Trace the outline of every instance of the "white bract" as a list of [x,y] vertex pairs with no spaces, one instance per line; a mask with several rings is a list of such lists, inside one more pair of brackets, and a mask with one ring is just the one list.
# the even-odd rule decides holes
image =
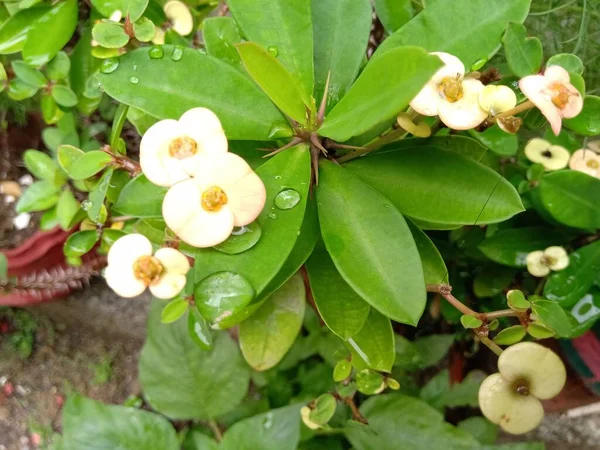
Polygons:
[[502,85],[487,85],[481,91],[478,100],[481,108],[492,116],[508,111],[515,107],[517,102],[517,97],[513,90],[506,86]]
[[522,342],[514,345],[503,351],[498,360],[498,373],[488,376],[481,385],[479,392],[479,405],[484,416],[507,432],[513,434],[523,434],[538,426],[544,415],[543,407],[540,401],[552,398],[562,390],[566,380],[566,371],[564,365],[558,356],[549,349],[536,343],[528,342]]
[[177,250],[172,248],[161,248],[153,255],[152,243],[144,236],[139,234],[130,234],[119,239],[113,244],[108,254],[108,265],[105,271],[105,276],[107,283],[118,295],[128,298],[138,296],[148,287],[154,296],[163,299],[168,299],[178,295],[186,284],[186,275],[190,268],[187,257]]
[[585,173],[596,178],[600,178],[600,156],[590,149],[579,149],[573,153],[569,161],[569,168]]
[[481,109],[479,102],[479,96],[485,86],[478,80],[464,77],[465,71],[463,63],[456,57],[450,54],[442,52],[432,52],[431,54],[439,57],[444,64],[410,103],[412,109],[425,116],[438,116],[443,123],[450,128],[458,130],[472,129],[482,123],[488,116],[487,112]]
[[182,36],[187,36],[192,32],[194,23],[192,14],[186,4],[177,0],[171,0],[164,5],[163,9],[167,17],[171,23],[172,29],[178,34]]
[[232,153],[221,153],[199,156],[191,161],[187,169],[192,178],[179,182],[170,188],[163,201],[163,217],[169,228],[186,243],[199,248],[212,247],[226,240],[236,226],[244,226],[255,220],[263,209],[266,199],[266,191],[263,182],[242,158]]
[[566,168],[569,162],[570,154],[567,149],[557,145],[553,145],[549,142],[540,138],[533,138],[525,145],[525,155],[531,162],[542,164],[547,171],[559,170]]
[[542,251],[534,251],[529,253],[526,258],[527,269],[530,274],[537,277],[543,277],[548,275],[552,271],[559,271],[565,269],[569,264],[569,256],[564,248],[557,246],[551,246]]
[[311,408],[307,406],[305,406],[300,409],[301,414],[301,418],[303,422],[309,429],[314,430],[321,428],[321,425],[311,421],[310,418]]
[[149,128],[142,138],[140,145],[140,163],[143,172],[152,183],[162,186],[171,186],[176,183],[190,177],[190,169],[196,165],[196,161],[206,154],[219,154],[226,153],[228,149],[227,140],[219,119],[213,112],[206,108],[194,108],[184,113],[178,121],[170,119],[160,121]]

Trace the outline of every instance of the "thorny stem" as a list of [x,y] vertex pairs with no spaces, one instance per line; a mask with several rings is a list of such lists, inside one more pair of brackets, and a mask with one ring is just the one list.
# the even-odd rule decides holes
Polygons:
[[121,155],[117,155],[112,152],[111,148],[107,145],[102,148],[102,152],[103,151],[113,157],[113,165],[124,170],[128,172],[131,177],[134,177],[138,175],[142,172],[140,164],[125,156]]
[[402,138],[408,134],[403,128],[399,127],[391,131],[365,147],[357,149],[352,152],[345,155],[337,159],[338,162],[343,163],[379,149],[385,145],[394,141],[398,139]]
[[221,442],[223,434],[219,426],[215,420],[211,419],[207,420],[207,424],[213,433],[216,441]]

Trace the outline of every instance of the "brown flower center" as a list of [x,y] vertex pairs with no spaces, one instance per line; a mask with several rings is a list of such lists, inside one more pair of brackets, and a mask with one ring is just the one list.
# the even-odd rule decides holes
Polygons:
[[518,380],[513,383],[513,388],[516,392],[516,393],[520,395],[525,396],[529,395],[529,389],[528,382],[524,380],[520,379],[522,380]]
[[542,152],[541,155],[546,158],[552,158],[553,156],[552,152],[550,150],[546,150]]
[[197,152],[197,145],[196,141],[186,136],[185,136],[174,139],[169,146],[169,154],[173,157],[179,159],[183,159],[195,155]]
[[448,77],[444,78],[438,86],[438,90],[443,96],[446,100],[452,103],[460,100],[463,96],[463,88],[461,80],[457,74],[457,77]]
[[203,208],[207,211],[212,212],[217,212],[228,202],[228,198],[225,192],[221,188],[217,187],[213,187],[203,192],[202,197],[201,204]]
[[555,83],[550,87],[551,93],[551,100],[553,104],[557,107],[562,109],[566,107],[569,101],[570,96],[572,95],[565,86],[559,83]]
[[149,286],[158,282],[163,271],[163,267],[160,261],[156,257],[147,255],[139,258],[135,261],[133,268],[135,277],[147,286]]
[[545,255],[540,259],[541,264],[548,267],[553,265],[557,262],[556,258],[549,256]]

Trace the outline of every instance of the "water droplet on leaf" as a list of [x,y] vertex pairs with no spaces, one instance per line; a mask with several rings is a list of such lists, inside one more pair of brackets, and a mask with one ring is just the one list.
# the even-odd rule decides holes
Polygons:
[[139,82],[139,78],[134,76],[130,77],[129,81],[133,84],[138,84]]
[[108,58],[103,60],[100,69],[101,73],[108,74],[113,72],[118,68],[119,62],[117,58]]
[[92,207],[92,202],[88,200],[86,200],[82,202],[81,205],[82,210],[87,211]]
[[297,190],[291,189],[285,189],[279,192],[274,199],[274,203],[277,208],[281,210],[288,210],[293,208],[301,201],[301,195]]
[[206,321],[195,307],[190,309],[188,319],[188,332],[193,341],[202,349],[208,351],[212,349],[213,345],[212,337],[209,326]]
[[149,57],[152,59],[162,59],[164,55],[164,51],[162,47],[160,46],[154,46],[150,48],[149,53]]
[[217,324],[224,319],[240,312],[251,302],[255,295],[255,291],[249,281],[241,275],[233,272],[224,271],[215,273],[207,277],[198,283],[195,289],[194,296],[197,308],[204,318],[213,324]]
[[270,212],[268,215],[269,218],[272,219],[276,219],[277,217],[277,216],[274,212]]
[[180,45],[176,45],[173,49],[173,51],[171,55],[171,59],[174,61],[178,61],[182,59],[184,51],[184,47]]
[[[198,51],[201,54],[207,54],[207,52],[205,48],[199,48]],[[225,44],[226,46],[228,45],[226,44]]]
[[273,56],[273,57],[277,57],[278,55],[278,47],[276,46],[269,46],[267,50],[269,54]]
[[258,242],[263,231],[257,221],[242,227],[236,227],[229,238],[220,244],[213,247],[218,251],[229,254],[239,254],[255,246]]

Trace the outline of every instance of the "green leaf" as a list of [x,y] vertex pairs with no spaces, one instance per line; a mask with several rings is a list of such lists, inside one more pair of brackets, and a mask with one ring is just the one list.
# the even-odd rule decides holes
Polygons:
[[480,271],[475,276],[473,284],[473,291],[476,297],[481,298],[492,297],[504,291],[510,284],[517,274],[516,270],[506,267],[494,265],[487,265],[482,267]]
[[78,4],[77,0],[64,0],[53,5],[47,13],[40,20],[36,21],[28,32],[26,41],[22,51],[23,60],[32,66],[40,66],[48,62],[57,55],[70,40],[73,34],[76,29],[78,17]]
[[[467,70],[478,60],[488,60],[499,50],[502,35],[510,22],[521,23],[526,19],[529,10],[530,0],[453,0],[452,2],[444,1],[438,1],[425,9],[418,15],[384,41],[375,54],[377,58],[400,46],[412,45],[421,47],[430,52],[446,52],[456,56],[465,64]],[[477,35],[477,39],[472,38]]]
[[100,448],[126,450],[176,450],[180,448],[175,430],[166,419],[157,414],[130,407],[103,404],[94,400],[76,395],[70,395],[66,403],[62,414],[63,436],[62,445],[64,449],[91,450]]
[[17,60],[12,62],[12,68],[17,78],[28,84],[37,88],[41,88],[45,86],[48,82],[45,76],[38,70],[30,66],[23,61]]
[[110,187],[114,169],[110,168],[105,171],[96,185],[89,193],[88,202],[87,214],[90,220],[95,223],[101,223],[102,210],[104,206],[104,201],[106,197],[108,190]]
[[154,301],[152,305],[148,323],[147,339],[141,353],[139,365],[139,377],[147,402],[156,410],[173,419],[205,419],[218,416],[234,410],[246,395],[249,379],[249,371],[243,360],[236,343],[225,333],[219,333],[216,337],[213,350],[209,352],[200,349],[189,336],[186,321],[179,321],[167,326],[160,322],[163,302]]
[[79,158],[74,161],[67,171],[70,178],[74,180],[82,180],[90,177],[96,174],[108,166],[113,160],[113,156],[99,150],[87,152],[82,154]]
[[97,72],[101,62],[100,60],[92,56],[91,51],[92,47],[91,24],[82,30],[81,35],[71,55],[71,61],[72,67],[70,73],[70,86],[79,97],[84,93],[91,76]]
[[161,313],[161,322],[164,324],[169,324],[174,322],[181,318],[188,310],[189,304],[187,300],[180,298],[176,298],[165,305]]
[[359,77],[343,98],[326,117],[322,126],[319,131],[321,135],[342,142],[367,131],[381,123],[394,118],[401,110],[405,108],[442,64],[440,59],[436,56],[429,55],[422,49],[414,47],[403,47],[391,51],[381,57],[369,62]]
[[109,21],[103,21],[94,25],[92,32],[93,39],[102,47],[107,48],[120,48],[126,46],[130,39],[122,24]]
[[340,382],[344,380],[350,376],[352,371],[352,365],[350,361],[346,359],[342,359],[334,366],[333,378],[335,382]]
[[478,249],[482,251],[485,256],[497,263],[512,267],[526,267],[526,256],[532,251],[543,250],[550,246],[566,244],[574,235],[570,233],[567,233],[563,230],[554,229],[543,227],[526,227],[524,228],[512,228],[499,231],[479,244]]
[[[143,136],[149,128],[153,125],[158,122],[158,119],[144,112],[137,108],[133,107],[128,107],[127,114],[127,120],[132,124],[133,124],[137,131],[140,136]],[[230,141],[230,146],[232,144]]]
[[311,289],[319,314],[329,329],[342,339],[346,340],[355,335],[361,330],[369,314],[370,307],[344,280],[336,268],[331,258],[323,246],[318,245],[306,263]]
[[213,324],[217,324],[225,318],[237,314],[242,310],[251,302],[255,295],[255,291],[248,281],[242,276],[236,273],[224,271],[215,273],[203,279],[195,286],[194,295],[196,306],[203,317]]
[[48,64],[46,69],[48,77],[53,81],[57,81],[65,79],[69,76],[71,66],[71,62],[68,55],[64,51],[60,51]]
[[258,45],[250,42],[237,44],[236,47],[239,53],[243,64],[246,70],[254,80],[282,112],[296,121],[301,124],[307,124],[307,103],[308,99],[304,97],[301,88],[297,82],[281,63],[281,62]]
[[483,322],[481,320],[474,316],[470,315],[464,315],[460,317],[461,324],[462,324],[464,328],[469,329],[477,328],[481,326]]
[[375,0],[375,10],[379,19],[387,31],[391,33],[395,32],[412,19],[414,12],[411,0]]
[[364,369],[356,374],[356,386],[358,391],[366,395],[374,395],[380,393],[385,384],[383,376],[378,372],[368,369]]
[[426,284],[438,284],[448,281],[448,271],[444,261],[438,250],[428,236],[410,220],[407,220],[407,223],[414,239],[420,256],[423,269],[423,273]]
[[417,148],[385,151],[353,161],[345,166],[386,197],[403,213],[416,220],[451,225],[479,225],[500,222],[524,211],[519,194],[509,182],[491,169],[455,152],[433,148]]
[[[289,124],[269,99],[251,79],[227,63],[208,55],[202,55],[194,49],[184,49],[182,58],[177,62],[166,56],[161,59],[150,59],[147,49],[141,48],[121,56],[118,68],[110,74],[98,74],[98,79],[108,94],[120,102],[133,106],[159,119],[177,119],[186,111],[192,108],[201,106],[211,109],[219,118],[229,139],[254,140],[264,140],[287,137],[292,134]],[[174,48],[170,46],[162,46],[166,55],[171,55]],[[139,78],[139,83],[134,84],[129,80],[133,77]]]
[[[265,295],[268,286],[282,268],[298,239],[298,233],[302,225],[309,195],[308,191],[310,182],[310,155],[305,146],[299,146],[276,155],[255,171],[264,182],[267,193],[266,205],[257,220],[262,229],[262,237],[254,247],[238,255],[228,255],[213,249],[199,249],[196,256],[196,280],[200,280],[216,272],[229,271],[240,274],[246,278],[257,293],[256,300],[260,300]],[[276,196],[282,189],[282,185],[287,189],[294,189],[300,194],[301,200],[294,208],[286,210],[276,209],[273,203]],[[277,289],[286,280],[282,280],[271,292]],[[295,273],[297,267],[288,277]]]
[[162,203],[168,188],[157,186],[153,184],[142,174],[130,181],[122,190],[113,209],[123,215],[129,215],[142,218],[162,218]]
[[39,19],[47,14],[50,9],[49,7],[38,7],[19,11],[7,19],[0,27],[0,54],[12,54],[22,51],[26,41],[29,30],[34,27]]
[[296,339],[301,328],[305,310],[306,296],[303,279],[298,273],[277,291],[248,319],[239,325],[239,340],[241,351],[249,365],[254,369],[260,371],[268,370],[278,364],[288,351]]
[[13,100],[17,101],[21,101],[32,97],[38,92],[38,88],[32,86],[17,78],[11,80],[8,86],[8,96]]
[[447,354],[455,339],[455,336],[451,334],[435,334],[418,338],[413,342],[418,355],[419,355],[418,368],[425,368],[437,365]]
[[494,337],[494,342],[499,345],[512,345],[519,342],[524,338],[526,334],[526,330],[524,326],[520,325],[516,325],[509,327],[502,330]]
[[515,289],[508,291],[506,295],[509,308],[515,311],[524,312],[531,308],[531,304],[525,297],[522,291]]
[[480,450],[480,444],[467,432],[457,428],[445,422],[442,414],[419,399],[399,394],[389,394],[371,397],[361,405],[360,410],[369,422],[369,427],[346,425],[345,434],[355,450],[397,450],[399,441],[412,450],[448,449],[457,450]]
[[149,18],[143,17],[138,20],[133,24],[135,38],[141,42],[147,42],[151,41],[154,37],[156,30],[153,22]]
[[28,171],[37,178],[50,181],[54,181],[57,175],[59,168],[55,161],[51,157],[44,153],[36,150],[27,150],[23,155],[23,161]]
[[573,327],[565,312],[558,303],[546,300],[533,301],[532,307],[532,311],[544,325],[548,327],[560,337],[569,337]]
[[79,257],[89,252],[94,246],[99,239],[100,236],[96,230],[87,230],[85,231],[79,231],[70,235],[64,245],[64,250],[65,256],[72,257]]
[[64,230],[68,230],[70,228],[69,226],[73,218],[79,209],[79,202],[75,198],[71,190],[66,188],[61,194],[57,204],[56,215],[61,228]]
[[418,250],[403,216],[380,194],[365,184],[356,176],[342,167],[324,160],[320,167],[320,182],[316,192],[321,227],[324,243],[339,272],[348,284],[367,302],[386,316],[402,323],[416,325],[423,312],[426,301],[425,283]]
[[586,95],[582,111],[575,117],[570,119],[563,119],[563,124],[568,128],[576,132],[585,136],[595,136],[600,134],[600,97],[591,95]]
[[200,349],[210,351],[213,347],[213,339],[207,322],[198,311],[196,307],[190,308],[188,316],[188,329],[189,335]]
[[292,405],[272,410],[238,422],[228,429],[222,438],[220,450],[296,450],[300,440],[300,405]]
[[205,44],[206,51],[210,55],[223,60],[229,63],[235,67],[241,67],[240,56],[234,45],[243,42],[234,19],[230,17],[209,17],[203,23],[203,27],[202,32]]
[[137,21],[142,15],[148,6],[149,0],[92,0],[93,5],[103,16],[108,18],[118,11],[121,13],[122,19],[129,15],[131,21]]
[[[300,82],[303,88],[304,97],[309,98],[313,91],[313,39],[310,0],[229,0],[228,5],[234,18],[247,39],[273,52],[294,78]],[[277,26],[265,26],[265,24],[277,24]]]
[[64,107],[72,107],[77,105],[78,101],[77,95],[70,88],[66,86],[60,85],[55,85],[52,89],[52,96],[56,102],[60,105]]
[[8,268],[8,262],[7,257],[3,254],[5,253],[0,253],[0,279],[5,279],[7,278]]
[[558,303],[564,308],[569,308],[579,301],[598,278],[598,274],[600,271],[600,241],[596,241],[578,249],[569,255],[570,262],[568,267],[558,272],[554,272],[549,276],[544,288],[544,296],[550,300]]
[[310,412],[309,416],[310,422],[316,423],[320,425],[324,425],[328,423],[334,415],[336,409],[337,403],[335,398],[331,393],[326,393],[321,395],[315,399],[314,406]]
[[545,208],[554,219],[563,224],[571,227],[587,229],[595,229],[600,228],[600,203],[598,199],[600,195],[600,180],[578,171],[561,171],[545,175],[540,182],[540,192],[541,200]]
[[242,227],[235,228],[232,234],[223,242],[212,247],[215,249],[226,254],[239,254],[253,247],[260,239],[262,235],[262,230],[258,222],[253,222]]
[[35,182],[27,188],[19,199],[15,207],[17,213],[41,211],[45,210],[53,206],[57,203],[59,198],[58,194],[59,188],[53,182],[47,181],[39,181]]
[[562,54],[557,54],[549,58],[546,64],[548,66],[557,65],[562,67],[568,71],[582,76],[584,69],[583,63],[579,57],[573,54],[561,53]]
[[518,136],[515,134],[511,134],[504,132],[499,126],[495,125],[480,133],[475,130],[469,130],[468,133],[495,153],[504,156],[511,156],[516,154],[519,147]]
[[57,151],[57,159],[59,164],[64,171],[68,173],[71,169],[76,161],[83,156],[85,152],[71,145],[60,145]]
[[192,429],[185,435],[185,440],[183,444],[183,450],[221,450],[220,444],[210,437],[205,434],[201,431],[196,429]]
[[555,336],[554,332],[544,325],[535,322],[531,323],[527,326],[527,331],[530,335],[536,339],[547,339]]
[[342,99],[356,78],[366,53],[371,25],[372,8],[369,0],[312,0],[312,15],[314,40],[315,98],[320,101],[324,93],[327,77],[330,76],[329,90],[327,96],[328,111]]
[[372,308],[367,319],[359,333],[345,341],[346,348],[350,350],[352,354],[352,365],[360,370],[367,368],[385,372],[390,372],[394,363],[395,355],[395,345],[393,329],[390,320]]
[[503,38],[504,50],[508,65],[513,74],[520,77],[538,73],[542,65],[543,59],[543,51],[541,41],[536,37],[528,37],[526,28],[520,23],[509,23]]
[[492,444],[495,442],[498,435],[498,425],[494,424],[485,418],[478,416],[470,417],[458,423],[458,428],[466,431],[476,438],[481,444]]

